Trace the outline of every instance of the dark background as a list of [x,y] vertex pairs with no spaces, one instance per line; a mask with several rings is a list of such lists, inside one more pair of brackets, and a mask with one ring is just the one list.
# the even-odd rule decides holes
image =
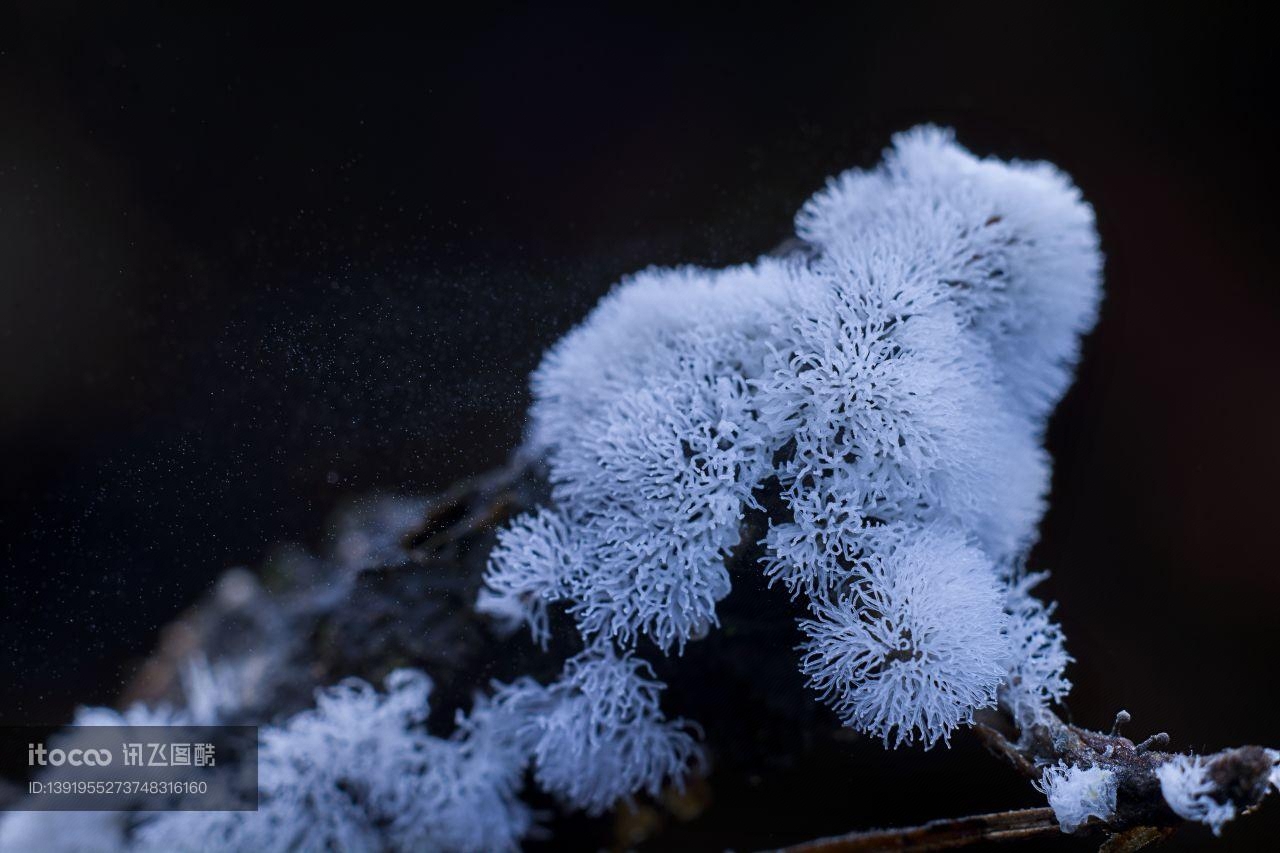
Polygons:
[[[823,13],[781,9],[656,12],[510,8],[403,18],[364,6],[237,14],[142,5],[49,3],[0,12],[0,597],[0,721],[60,724],[78,703],[110,703],[166,622],[228,566],[253,563],[278,540],[316,541],[337,502],[373,490],[425,493],[501,461],[520,436],[528,375],[543,350],[622,274],[650,264],[748,261],[788,235],[792,213],[832,172],[876,161],[890,134],[925,120],[950,125],[977,153],[1050,159],[1072,173],[1096,208],[1107,260],[1107,299],[1077,383],[1053,422],[1054,495],[1032,565],[1056,572],[1044,591],[1058,600],[1075,664],[1074,719],[1101,728],[1122,706],[1132,713],[1131,735],[1167,728],[1179,748],[1211,749],[1246,742],[1280,745],[1274,690],[1277,635],[1276,483],[1280,480],[1280,297],[1273,277],[1276,195],[1273,31],[1246,13],[1207,17],[1165,7],[1094,12],[914,5]],[[962,736],[951,753],[861,751],[827,780],[787,780],[807,806],[755,804],[741,814],[739,845],[1035,802],[1033,796]],[[1275,803],[1229,830],[1223,849],[1264,848],[1280,827]]]

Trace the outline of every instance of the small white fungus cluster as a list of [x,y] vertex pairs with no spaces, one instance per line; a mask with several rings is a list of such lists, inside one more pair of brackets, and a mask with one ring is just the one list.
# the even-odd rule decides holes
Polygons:
[[666,779],[679,786],[688,772],[701,767],[705,759],[689,725],[682,720],[664,721],[658,698],[664,685],[652,679],[646,663],[630,655],[619,655],[606,647],[590,651],[569,660],[561,680],[531,696],[527,692],[515,702],[523,704],[531,731],[534,776],[540,787],[572,806],[581,807],[590,814],[600,814],[620,800],[642,790],[656,797]]
[[212,849],[232,851],[368,851],[425,849],[458,851],[513,850],[532,825],[532,812],[518,799],[526,758],[515,723],[481,701],[449,739],[428,735],[423,725],[429,710],[430,680],[418,671],[398,670],[387,677],[385,694],[355,678],[318,692],[316,706],[261,732],[259,755],[260,808],[249,812],[169,812],[138,828],[131,849],[142,851],[190,851]]
[[[888,741],[905,742],[917,731],[929,746],[962,722],[971,722],[973,709],[991,704],[1005,671],[1001,664],[1006,650],[1001,631],[989,628],[1006,624],[997,581],[986,568],[980,553],[949,529],[924,528],[908,542],[866,557],[862,570],[839,598],[815,598],[813,619],[801,623],[808,640],[801,668],[847,724]],[[954,609],[967,615],[945,632],[934,626],[950,623]]]
[[1117,793],[1117,785],[1113,771],[1097,766],[1087,768],[1060,764],[1044,768],[1040,781],[1034,786],[1045,795],[1064,833],[1073,833],[1090,818],[1097,818],[1104,821],[1111,819],[1115,813]]
[[111,850],[158,851],[222,850],[267,853],[274,851],[487,851],[514,850],[535,827],[534,814],[520,798],[527,769],[541,787],[568,805],[596,815],[639,790],[656,795],[667,780],[677,785],[705,759],[686,722],[664,720],[657,704],[662,685],[648,676],[645,662],[600,646],[568,660],[563,678],[548,688],[529,679],[494,685],[492,696],[477,696],[469,714],[459,714],[453,734],[442,739],[425,730],[432,681],[419,671],[401,669],[388,676],[384,693],[355,678],[317,693],[316,706],[261,732],[259,758],[260,808],[255,812],[171,812],[138,826],[126,846],[121,826]]
[[1230,801],[1220,802],[1210,795],[1216,787],[1208,775],[1208,762],[1201,756],[1178,755],[1157,769],[1156,773],[1160,782],[1162,794],[1172,810],[1186,820],[1199,822],[1211,827],[1215,835],[1220,834],[1223,825],[1236,816],[1236,806]]
[[1027,575],[1009,585],[1006,591],[1005,609],[1008,615],[1007,635],[1012,655],[999,695],[1001,703],[1007,708],[1021,727],[1027,728],[1045,715],[1050,705],[1065,698],[1072,686],[1065,676],[1065,668],[1072,660],[1065,650],[1065,639],[1060,627],[1052,618],[1054,605],[1046,605],[1029,593],[1032,588],[1047,577],[1046,572]]

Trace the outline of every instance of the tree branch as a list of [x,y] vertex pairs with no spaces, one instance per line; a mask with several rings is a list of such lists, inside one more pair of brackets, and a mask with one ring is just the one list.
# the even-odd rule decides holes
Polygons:
[[[1176,756],[1153,748],[1168,745],[1168,734],[1158,733],[1137,744],[1119,733],[1120,726],[1129,721],[1129,714],[1121,711],[1111,732],[1104,734],[1067,723],[1048,711],[1014,740],[1015,726],[1006,711],[989,710],[979,713],[972,730],[993,754],[1005,760],[1024,777],[1038,781],[1043,767],[1063,762],[1071,766],[1101,766],[1115,774],[1117,797],[1115,815],[1108,821],[1091,820],[1075,833],[1083,837],[1105,833],[1108,837],[1102,848],[1107,853],[1129,853],[1166,838],[1185,820],[1173,812],[1164,798],[1156,770]],[[1061,832],[1052,808],[1041,808],[935,821],[916,827],[858,832],[811,841],[783,849],[789,853],[847,853],[851,851],[925,851],[960,847],[984,841],[1019,840]],[[1207,795],[1219,803],[1232,802],[1240,815],[1258,806],[1269,790],[1275,752],[1259,746],[1243,746],[1204,756],[1213,788]]]
[[916,827],[858,832],[815,840],[780,849],[779,853],[866,853],[870,851],[927,851],[958,848],[976,843],[1026,839],[1058,834],[1060,830],[1052,809],[1046,807],[1002,812],[952,819],[939,819]]

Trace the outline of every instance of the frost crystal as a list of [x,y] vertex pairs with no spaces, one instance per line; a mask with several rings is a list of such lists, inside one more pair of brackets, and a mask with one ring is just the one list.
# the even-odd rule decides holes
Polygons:
[[1231,801],[1219,802],[1210,794],[1216,787],[1208,775],[1208,763],[1203,757],[1178,755],[1157,769],[1156,773],[1161,785],[1161,791],[1170,808],[1182,818],[1209,825],[1216,836],[1221,833],[1222,826],[1236,816],[1236,807]]
[[1115,816],[1117,786],[1113,771],[1096,766],[1087,768],[1060,764],[1044,768],[1040,781],[1034,786],[1045,795],[1064,833],[1073,833],[1092,816],[1105,821]]
[[[1099,297],[1100,258],[1091,210],[1067,177],[1050,165],[975,159],[942,130],[922,128],[899,136],[878,169],[846,172],[808,202],[796,218],[807,251],[725,270],[649,270],[624,281],[550,351],[534,375],[527,449],[547,462],[553,505],[514,522],[499,538],[479,605],[508,624],[526,621],[540,642],[548,636],[548,603],[561,600],[587,642],[633,648],[645,637],[664,652],[681,648],[717,625],[716,605],[731,589],[724,559],[735,548],[757,548],[765,574],[811,604],[801,668],[847,723],[890,742],[934,744],[999,697],[1024,724],[1068,691],[1062,635],[1020,571],[1043,511],[1050,467],[1040,439],[1049,413],[1070,382],[1082,335],[1094,323]],[[739,542],[744,510],[765,505],[770,526],[762,543]]]

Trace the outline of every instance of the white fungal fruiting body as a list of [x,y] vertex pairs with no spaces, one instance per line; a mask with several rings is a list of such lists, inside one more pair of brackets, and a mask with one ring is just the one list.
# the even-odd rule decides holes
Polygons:
[[1065,669],[1072,659],[1065,649],[1065,639],[1060,627],[1051,619],[1054,605],[1047,605],[1030,594],[1030,589],[1047,577],[1045,573],[1028,575],[1008,586],[1004,608],[1009,616],[1007,629],[1010,646],[1010,664],[1000,691],[1001,702],[1009,711],[1020,728],[1025,730],[1045,716],[1050,705],[1065,698],[1072,685],[1065,675]]
[[1000,587],[983,555],[954,530],[930,527],[881,556],[880,552],[868,557],[859,576],[839,598],[814,600],[815,619],[800,623],[808,639],[801,665],[814,687],[823,692],[846,723],[895,745],[912,742],[917,735],[927,746],[947,737],[958,723],[971,721],[974,709],[994,705],[1008,651]]
[[[738,541],[738,526],[769,453],[747,378],[759,373],[775,338],[771,329],[784,297],[781,261],[713,273],[690,269],[644,272],[630,279],[602,301],[591,318],[552,349],[533,378],[531,445],[547,454],[557,508],[571,528],[561,560],[583,568],[564,577],[557,595],[569,601],[584,635],[608,637],[628,644],[645,635],[664,649],[679,647],[716,624],[715,605],[731,588],[722,558]],[[495,560],[493,589],[499,592],[513,568]],[[517,541],[503,540],[512,553],[521,550]]]
[[528,624],[534,640],[545,646],[549,638],[547,606],[565,595],[572,578],[581,573],[578,568],[579,554],[570,541],[568,527],[563,519],[554,512],[543,510],[536,513],[524,515],[499,532],[497,542],[490,555],[487,585],[477,603],[477,610],[493,617],[511,630],[523,621]]
[[[879,168],[842,174],[806,204],[796,219],[807,252],[726,270],[649,270],[624,281],[550,351],[534,375],[528,449],[548,464],[553,506],[516,521],[499,537],[481,606],[509,622],[524,618],[540,641],[548,634],[547,605],[560,600],[587,641],[633,647],[644,637],[664,651],[679,649],[717,624],[716,605],[731,589],[724,559],[734,548],[761,546],[765,574],[811,604],[803,668],[848,724],[890,741],[936,743],[1000,695],[1021,719],[1032,719],[1069,689],[1062,670],[1069,660],[1049,610],[1029,595],[1020,572],[1044,507],[1050,465],[1040,442],[1047,416],[1065,389],[1098,306],[1100,259],[1091,210],[1065,176],[1051,166],[975,159],[943,131],[925,127],[898,137]],[[775,492],[764,542],[740,543],[741,520],[763,491]],[[894,652],[894,636],[909,624],[912,640]]]
[[422,727],[429,711],[430,680],[418,671],[398,670],[387,677],[385,694],[355,678],[318,693],[316,707],[293,716],[282,726],[265,728],[260,735],[259,766],[260,809],[252,812],[175,812],[164,814],[138,829],[134,849],[149,851],[225,850],[230,851],[368,851],[429,849],[447,851],[515,850],[533,824],[531,811],[518,797],[528,752],[519,735],[519,724],[482,701],[461,721],[455,736],[445,740],[429,735]]
[[[933,267],[935,248],[926,234],[896,226],[830,245],[808,268],[795,292],[790,335],[791,358],[775,367],[763,385],[761,406],[777,434],[796,437],[798,453],[782,473],[794,499],[796,477],[810,476],[818,489],[854,499],[859,521],[952,518],[978,539],[994,560],[1010,560],[1029,544],[1041,512],[1049,466],[1025,417],[1006,401],[989,345],[974,329],[957,295],[961,286]],[[978,252],[975,245],[951,251]]]
[[1156,770],[1164,798],[1172,810],[1184,819],[1199,822],[1211,827],[1215,835],[1221,833],[1222,826],[1236,816],[1236,809],[1232,801],[1220,802],[1210,795],[1216,787],[1208,775],[1208,763],[1203,757],[1178,755]]
[[543,789],[592,814],[599,814],[617,801],[640,791],[656,796],[665,780],[681,786],[687,773],[701,767],[705,759],[689,725],[680,720],[664,721],[658,698],[663,686],[648,675],[648,665],[631,655],[618,655],[605,646],[585,652],[567,662],[562,678],[536,698],[517,696],[511,704],[523,708],[532,742],[535,779]]
[[1046,767],[1036,787],[1045,795],[1064,833],[1073,833],[1090,818],[1097,818],[1104,821],[1111,819],[1115,815],[1117,788],[1114,771],[1097,766],[1086,768],[1061,764]]
[[597,815],[619,800],[642,790],[656,796],[665,782],[681,785],[687,773],[700,767],[705,758],[686,722],[664,720],[657,702],[662,685],[646,675],[647,663],[602,645],[570,659],[560,680],[545,687],[527,678],[496,686],[492,697],[477,696],[470,713],[458,715],[455,731],[446,739],[425,732],[431,682],[424,674],[402,669],[388,676],[385,694],[354,678],[317,694],[317,706],[261,733],[260,765],[261,804],[257,812],[176,812],[158,817],[139,829],[135,847],[148,851],[181,851],[211,847],[231,851],[368,851],[401,850],[480,851],[515,850],[534,825],[532,810],[519,798],[527,767],[541,786],[570,805]]
[[859,241],[873,229],[918,235],[929,249],[929,260],[938,277],[957,284],[956,298],[990,346],[1005,378],[1001,385],[1026,416],[1042,423],[1070,384],[1079,352],[1079,337],[1094,325],[1100,297],[1101,258],[1092,210],[1066,175],[1049,163],[977,159],[956,144],[950,131],[925,126],[897,136],[879,169],[851,170],[834,179],[803,207],[797,218],[798,235],[823,246]]

